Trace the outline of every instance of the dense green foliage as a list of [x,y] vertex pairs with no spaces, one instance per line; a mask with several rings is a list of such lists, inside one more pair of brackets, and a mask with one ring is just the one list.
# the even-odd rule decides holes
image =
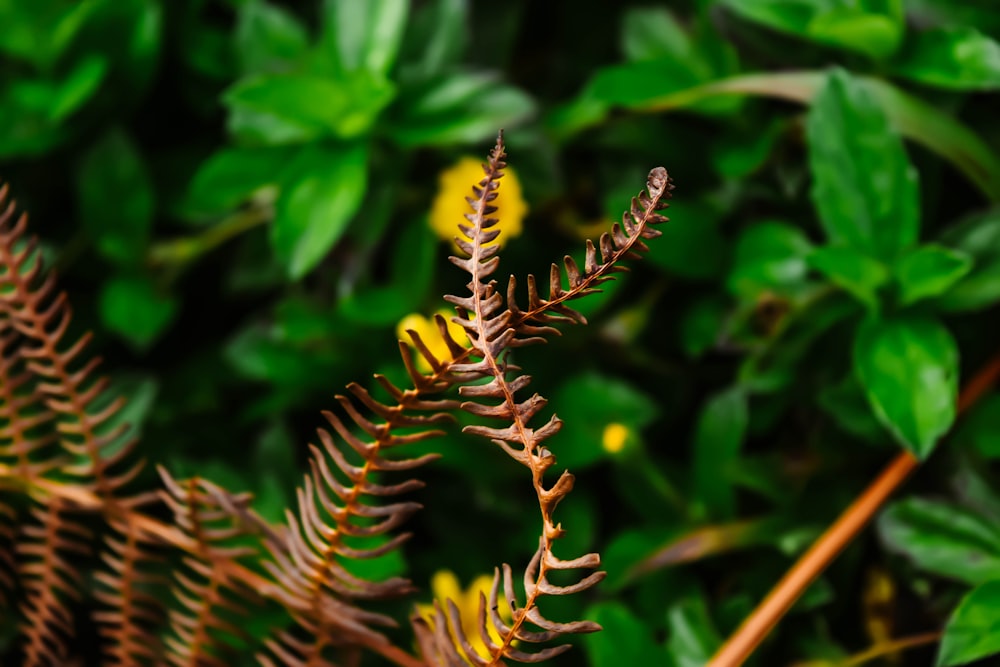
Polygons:
[[[560,512],[567,552],[602,551],[609,579],[587,596],[568,597],[566,618],[588,617],[605,625],[568,658],[597,666],[702,664],[803,550],[902,447],[929,461],[863,536],[814,584],[755,657],[756,664],[837,665],[866,650],[915,664],[959,665],[1000,651],[1000,483],[992,461],[1000,456],[1000,397],[995,391],[957,417],[957,388],[996,352],[1000,310],[1000,138],[995,91],[1000,88],[1000,16],[986,0],[693,0],[667,4],[305,0],[0,0],[0,179],[10,182],[74,304],[76,330],[92,330],[116,392],[130,397],[125,419],[143,432],[143,453],[180,476],[198,473],[233,490],[250,490],[262,515],[277,521],[292,498],[317,415],[345,383],[379,373],[402,378],[395,326],[409,314],[434,314],[466,278],[444,259],[453,249],[429,225],[440,174],[467,155],[482,157],[501,126],[528,209],[520,236],[505,239],[502,273],[537,273],[618,219],[652,166],[664,164],[679,186],[649,258],[601,294],[579,302],[592,324],[515,355],[567,425],[549,447],[579,481]],[[445,456],[427,470],[412,542],[400,553],[358,565],[368,574],[406,574],[424,587],[438,570],[452,569],[465,584],[502,561],[524,564],[538,535],[536,500],[518,465],[457,429],[424,446]],[[946,628],[945,637],[898,655],[890,642]],[[263,633],[272,618],[250,622]]]

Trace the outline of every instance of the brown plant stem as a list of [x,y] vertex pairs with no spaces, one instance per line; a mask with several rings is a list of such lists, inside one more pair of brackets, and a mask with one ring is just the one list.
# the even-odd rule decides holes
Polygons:
[[[745,661],[812,582],[816,579],[867,524],[885,502],[920,463],[908,450],[898,455],[796,562],[756,608],[715,654],[707,667],[736,667]],[[1000,376],[1000,353],[996,353],[973,377],[962,390],[957,403],[959,415],[976,403],[991,387]]]

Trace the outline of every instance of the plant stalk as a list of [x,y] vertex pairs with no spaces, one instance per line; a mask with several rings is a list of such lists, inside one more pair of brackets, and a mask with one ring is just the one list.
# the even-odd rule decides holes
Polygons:
[[[878,510],[919,464],[918,459],[905,450],[895,458],[799,559],[712,658],[707,667],[736,667],[745,661],[812,582],[817,578],[870,521]],[[957,410],[960,415],[978,401],[1000,377],[1000,352],[984,365],[966,385],[958,397]]]

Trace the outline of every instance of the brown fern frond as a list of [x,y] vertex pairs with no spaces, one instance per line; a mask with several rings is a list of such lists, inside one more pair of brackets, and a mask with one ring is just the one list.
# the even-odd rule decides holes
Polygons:
[[43,507],[35,507],[30,512],[38,522],[25,526],[17,545],[17,551],[22,562],[19,568],[24,594],[21,609],[24,620],[21,627],[24,639],[24,666],[67,664],[69,660],[68,640],[74,636],[74,617],[67,604],[67,600],[80,600],[81,570],[70,560],[89,554],[92,533],[69,515],[75,510],[60,498],[53,498]]
[[[101,499],[111,500],[116,491],[137,475],[142,464],[129,461],[135,443],[120,443],[125,426],[109,431],[103,426],[124,402],[120,399],[99,410],[94,409],[95,400],[107,386],[107,378],[95,378],[94,371],[100,359],[81,360],[90,334],[72,342],[65,340],[71,316],[65,292],[56,292],[55,274],[51,271],[43,277],[42,259],[36,251],[37,239],[25,237],[27,218],[23,213],[14,221],[15,205],[11,201],[0,215],[0,310],[15,331],[26,339],[17,352],[27,361],[27,369],[38,378],[36,389],[43,398],[44,404],[56,417],[60,444],[73,462],[61,467],[63,472],[92,487]],[[5,186],[0,192],[0,208],[5,204],[7,191]]]
[[151,565],[161,562],[163,556],[154,548],[158,541],[152,541],[149,535],[133,522],[117,517],[109,521],[112,531],[105,537],[105,548],[100,558],[108,569],[95,574],[98,586],[93,595],[104,606],[92,614],[103,639],[104,665],[120,667],[147,664],[159,656],[162,648],[157,632],[164,619],[160,601],[153,593],[165,584],[164,578],[147,570]]
[[638,259],[640,252],[648,252],[648,247],[642,239],[654,239],[663,234],[652,226],[670,220],[657,212],[667,207],[674,186],[666,170],[660,166],[649,172],[646,188],[632,199],[629,211],[623,213],[621,225],[615,223],[610,231],[602,234],[596,247],[592,241],[587,241],[583,271],[571,256],[565,256],[563,262],[568,289],[563,288],[562,274],[558,265],[554,263],[550,267],[548,300],[541,298],[534,275],[527,276],[528,306],[524,311],[516,303],[517,281],[513,275],[509,278],[507,290],[507,304],[511,313],[510,324],[521,337],[512,341],[512,346],[542,341],[541,336],[559,332],[551,324],[562,322],[586,323],[586,319],[582,314],[566,305],[568,301],[599,291],[596,286],[613,278],[613,273],[629,271],[619,263],[624,259]]
[[162,497],[174,514],[176,524],[192,543],[187,546],[188,555],[183,558],[183,567],[173,570],[173,595],[178,604],[169,613],[170,636],[166,639],[167,663],[176,667],[227,665],[221,639],[225,636],[245,638],[245,633],[233,620],[247,613],[251,601],[259,598],[239,575],[241,568],[233,567],[241,561],[258,556],[258,549],[251,544],[239,543],[242,538],[252,534],[267,540],[279,538],[250,508],[250,494],[233,494],[200,477],[177,482],[161,465],[158,469],[165,486]]
[[[622,268],[616,263],[648,249],[642,240],[660,235],[652,226],[667,219],[656,212],[662,208],[672,186],[666,171],[660,167],[651,171],[646,190],[633,200],[631,210],[611,232],[600,237],[601,262],[594,244],[588,243],[584,272],[569,257],[565,261],[569,289],[562,289],[560,271],[554,264],[550,273],[550,295],[546,301],[539,296],[534,276],[528,278],[529,310],[518,309],[514,297],[516,282],[513,276],[508,283],[508,306],[491,278],[499,264],[494,202],[506,164],[502,132],[484,168],[484,177],[473,189],[474,197],[466,197],[474,212],[465,215],[470,224],[459,225],[458,247],[469,257],[450,257],[451,261],[470,275],[469,296],[445,296],[458,310],[454,321],[463,327],[472,346],[467,359],[451,364],[450,372],[480,375],[491,379],[485,384],[459,387],[459,394],[467,399],[461,408],[477,416],[504,421],[505,427],[470,425],[463,430],[489,438],[513,458],[530,469],[543,524],[539,547],[524,574],[525,603],[518,606],[509,565],[503,565],[504,591],[514,615],[508,626],[496,612],[487,617],[485,597],[481,601],[479,619],[480,635],[489,655],[480,655],[464,635],[457,608],[449,600],[447,612],[438,605],[433,623],[413,620],[424,657],[445,665],[499,665],[505,659],[521,662],[539,662],[567,650],[568,644],[529,652],[514,645],[515,640],[532,643],[548,642],[570,633],[599,631],[599,625],[584,621],[560,623],[545,618],[538,607],[539,598],[579,593],[597,584],[604,576],[597,553],[563,561],[552,552],[553,542],[564,535],[563,527],[552,518],[556,506],[572,489],[574,477],[565,470],[551,487],[545,486],[544,475],[557,459],[542,443],[561,429],[561,421],[554,415],[536,429],[529,424],[548,402],[537,393],[525,398],[517,398],[532,379],[507,362],[507,353],[514,347],[544,340],[542,336],[556,331],[551,324],[568,321],[585,322],[584,318],[565,302],[588,294]],[[570,585],[558,586],[549,582],[552,571],[595,570]],[[501,573],[495,572],[490,607],[495,610]],[[499,632],[500,642],[495,642],[486,629],[488,622]]]
[[388,537],[422,506],[412,501],[386,501],[423,487],[422,481],[413,478],[387,485],[374,478],[385,473],[409,472],[438,457],[435,453],[411,458],[399,457],[394,449],[441,435],[442,431],[430,427],[452,419],[448,414],[412,415],[405,410],[402,401],[411,409],[433,410],[458,405],[453,401],[427,401],[398,389],[381,376],[379,381],[399,403],[391,406],[377,401],[365,388],[353,383],[347,386],[354,399],[337,395],[342,411],[363,435],[358,435],[343,418],[332,412],[323,413],[337,437],[325,429],[317,429],[322,448],[310,444],[310,472],[297,492],[299,514],[287,511],[287,533],[283,542],[271,548],[272,561],[263,563],[277,584],[273,592],[314,640],[304,644],[288,631],[268,642],[268,649],[286,665],[324,664],[326,649],[353,642],[369,647],[387,644],[386,638],[375,627],[395,627],[394,619],[358,608],[353,601],[397,597],[415,590],[408,579],[397,577],[375,582],[351,574],[344,561],[377,557],[394,550],[411,537],[407,532]]

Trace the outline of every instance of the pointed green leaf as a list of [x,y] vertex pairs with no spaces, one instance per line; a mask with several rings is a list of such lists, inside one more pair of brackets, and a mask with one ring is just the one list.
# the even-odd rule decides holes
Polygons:
[[235,43],[237,54],[244,74],[277,71],[288,68],[304,55],[309,45],[308,35],[304,27],[294,14],[279,6],[263,0],[251,0],[240,7],[235,35]]
[[927,84],[951,90],[994,90],[1000,87],[1000,43],[969,26],[939,28],[916,34],[912,39],[912,43],[898,63],[892,68],[896,74]]
[[305,148],[293,162],[283,176],[283,184],[277,203],[271,237],[272,245],[278,257],[287,267],[288,275],[293,279],[301,278],[318,264],[342,235],[351,219],[358,211],[367,188],[367,168],[368,148],[363,144],[353,144],[329,148],[316,145]]
[[935,320],[913,316],[899,316],[891,319],[869,319],[861,325],[855,335],[854,350],[854,367],[877,417],[901,445],[920,458],[928,456],[941,436],[948,431],[955,418],[957,394],[958,352],[956,344],[948,330]]
[[145,275],[115,277],[104,284],[100,294],[99,304],[102,321],[105,327],[122,337],[138,350],[144,350],[151,346],[175,317],[179,304],[175,298],[159,289]]
[[816,96],[807,121],[810,166],[813,177],[812,197],[824,230],[831,243],[844,245],[866,252],[879,259],[892,260],[902,251],[916,242],[919,231],[919,201],[916,172],[909,162],[900,137],[890,124],[877,99],[866,88],[842,70],[834,70]]
[[972,257],[974,262],[972,270],[939,299],[939,304],[948,310],[974,310],[990,306],[1000,300],[1000,211],[993,210],[984,214],[976,215],[962,222],[942,235],[941,240],[945,245]]
[[972,269],[972,260],[968,255],[933,244],[927,244],[905,254],[895,266],[895,275],[900,287],[902,304],[906,305],[925,298],[939,295],[944,293]]
[[323,4],[323,39],[335,60],[345,72],[366,70],[374,74],[386,75],[395,63],[407,22],[410,3],[406,0],[367,0],[360,2],[353,0],[326,0]]
[[592,667],[618,667],[622,665],[661,665],[666,663],[666,652],[655,641],[645,622],[628,609],[625,605],[617,602],[604,602],[589,609],[586,616],[601,625],[604,631],[583,635],[584,648]]
[[890,278],[889,269],[881,262],[851,248],[834,246],[819,247],[807,257],[810,266],[826,276],[833,283],[850,293],[872,310],[877,310],[879,305],[878,291]]
[[962,665],[984,658],[1000,654],[1000,580],[993,580],[982,584],[966,595],[952,614],[945,628],[940,647],[937,662],[938,667],[950,667],[956,665]]
[[921,498],[910,498],[893,504],[882,513],[877,524],[880,539],[890,551],[906,556],[918,568],[926,572],[974,585],[1000,577],[1000,531],[992,519],[964,507]]

